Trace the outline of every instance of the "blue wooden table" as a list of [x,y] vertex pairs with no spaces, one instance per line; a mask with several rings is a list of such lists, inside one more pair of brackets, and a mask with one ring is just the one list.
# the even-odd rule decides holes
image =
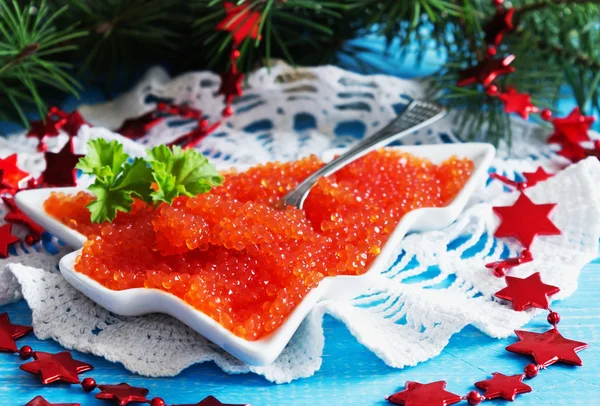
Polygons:
[[[445,379],[448,383],[448,390],[462,395],[474,389],[473,383],[487,378],[496,371],[508,374],[519,374],[530,359],[507,352],[503,348],[515,341],[515,337],[502,340],[491,339],[470,326],[455,335],[441,355],[416,367],[399,370],[390,368],[358,343],[340,322],[326,316],[325,321],[326,342],[321,370],[312,377],[284,385],[274,385],[255,375],[227,375],[212,363],[193,366],[174,378],[149,379],[133,375],[121,366],[91,355],[74,352],[74,357],[95,366],[94,371],[87,374],[102,383],[125,383],[150,389],[149,397],[160,396],[170,404],[184,403],[192,404],[209,395],[214,395],[225,403],[250,403],[255,406],[270,405],[386,405],[385,396],[401,389],[408,379],[425,383]],[[580,353],[584,367],[553,366],[528,383],[533,389],[532,393],[522,395],[516,400],[521,406],[544,405],[600,405],[600,303],[597,292],[600,287],[600,260],[587,266],[582,272],[579,290],[570,298],[552,306],[563,316],[559,328],[566,337],[588,343],[590,348]],[[107,404],[83,393],[78,385],[55,385],[43,387],[35,376],[19,371],[21,361],[15,356],[0,353],[0,405],[23,405],[37,395],[44,395],[50,402],[61,403],[79,402],[83,405],[98,405]],[[31,323],[31,313],[26,304],[23,301],[3,307],[0,311],[8,312],[13,322],[23,324]],[[18,341],[19,345],[30,345],[37,350],[51,352],[61,351],[61,347],[53,341],[39,341],[32,335]],[[549,328],[544,315],[540,315],[525,328],[540,332]],[[93,90],[85,94],[85,102],[100,101],[103,97]],[[407,75],[415,70],[410,67],[389,72]],[[0,126],[0,133],[7,130],[10,126]],[[500,405],[510,402],[495,401],[489,403]],[[73,107],[73,100],[67,100],[67,106]]]

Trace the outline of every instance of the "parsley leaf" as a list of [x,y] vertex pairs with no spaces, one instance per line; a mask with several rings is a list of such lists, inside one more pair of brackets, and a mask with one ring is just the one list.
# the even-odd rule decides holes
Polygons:
[[180,195],[192,196],[209,191],[212,187],[222,183],[222,178],[212,164],[198,151],[191,149],[185,151],[179,147],[175,146],[171,149],[163,145],[152,148],[148,153],[149,160],[158,189],[152,193],[152,199],[156,202],[163,201],[171,204],[174,198]]
[[87,174],[95,175],[104,179],[114,179],[121,169],[121,166],[126,162],[129,157],[123,150],[123,145],[115,140],[108,142],[105,139],[99,138],[88,141],[88,151],[87,155],[79,160],[76,168]]

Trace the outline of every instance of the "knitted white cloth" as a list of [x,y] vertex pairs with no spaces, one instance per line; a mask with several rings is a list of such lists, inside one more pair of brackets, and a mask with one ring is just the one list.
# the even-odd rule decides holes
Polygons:
[[[40,339],[52,338],[68,348],[92,353],[120,363],[133,372],[149,376],[170,376],[193,364],[212,360],[228,373],[255,372],[278,384],[311,375],[320,367],[324,342],[322,319],[325,312],[343,321],[356,339],[392,367],[414,365],[439,354],[454,333],[471,324],[492,337],[506,337],[533,317],[537,311],[517,312],[492,296],[506,284],[503,279],[496,278],[483,265],[503,257],[517,255],[521,246],[509,240],[492,238],[498,222],[490,207],[511,204],[517,197],[496,180],[478,191],[460,218],[447,229],[406,236],[399,247],[402,252],[394,266],[382,275],[374,286],[352,301],[323,301],[314,308],[279,358],[269,366],[257,367],[244,365],[170,316],[121,317],[108,312],[72,288],[56,271],[57,262],[69,249],[51,237],[30,248],[20,243],[0,269],[0,305],[24,297],[32,310],[35,333]],[[346,146],[384,126],[411,99],[424,95],[420,83],[383,76],[360,76],[332,67],[307,68],[296,71],[280,64],[269,73],[264,69],[250,75],[245,93],[234,105],[236,112],[199,146],[219,167],[243,166],[271,160],[288,160],[334,147]],[[539,271],[545,283],[557,286],[562,290],[551,299],[562,299],[574,293],[580,268],[596,257],[600,230],[600,198],[595,186],[600,180],[600,162],[590,158],[527,190],[528,196],[536,203],[559,203],[552,217],[563,235],[538,238],[531,249],[535,260],[510,271],[512,275],[523,277]],[[220,78],[209,72],[190,73],[170,80],[160,69],[154,69],[129,93],[112,102],[97,106],[83,106],[80,111],[96,128],[83,127],[78,135],[80,147],[88,137],[113,135],[105,128],[116,129],[124,120],[152,109],[157,98],[170,99],[176,103],[190,103],[216,120],[224,104],[215,94]],[[507,160],[507,147],[502,147],[492,169],[513,179],[524,171],[533,171],[540,165],[553,173],[567,164],[543,142],[549,131],[521,121],[515,121],[512,158]],[[19,152],[19,165],[24,169],[38,175],[44,164],[32,141],[19,134],[0,142],[0,157]],[[140,142],[146,146],[169,141],[190,130],[190,123],[171,118],[154,128]],[[405,139],[405,143],[456,142],[449,119]],[[143,154],[143,147],[128,146],[130,154]],[[64,137],[57,139],[57,147],[64,142]]]

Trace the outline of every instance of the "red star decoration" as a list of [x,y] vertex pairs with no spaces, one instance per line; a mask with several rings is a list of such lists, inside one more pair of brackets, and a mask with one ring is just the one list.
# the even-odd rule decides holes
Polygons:
[[578,162],[588,157],[588,152],[590,152],[577,143],[571,142],[563,138],[559,143],[562,145],[562,149],[557,152],[557,154],[566,158],[574,163]]
[[540,273],[538,272],[526,278],[521,278],[509,276],[506,277],[507,287],[495,293],[495,296],[502,299],[512,301],[513,309],[517,311],[522,311],[531,307],[546,309],[548,308],[548,296],[555,294],[561,290],[558,287],[545,284],[541,281]]
[[0,226],[0,257],[5,258],[8,256],[8,249],[10,245],[14,243],[19,241],[20,239],[11,233],[12,225],[8,223]]
[[19,183],[30,176],[28,173],[18,168],[17,163],[17,154],[13,154],[4,159],[0,158],[0,170],[3,170],[2,182],[6,185],[13,189],[19,189]]
[[150,390],[143,388],[133,387],[126,383],[121,383],[117,385],[99,385],[98,389],[102,392],[95,395],[97,399],[112,400],[120,406],[124,406],[132,402],[138,402],[145,403],[149,401],[146,396]]
[[522,383],[523,375],[518,375],[508,376],[497,372],[493,374],[493,378],[487,380],[476,382],[474,386],[485,391],[484,397],[489,400],[490,399],[501,397],[506,400],[513,401],[518,394],[531,392],[532,388],[526,384]]
[[224,2],[225,13],[225,17],[217,24],[216,29],[218,30],[231,32],[234,48],[238,46],[243,40],[249,37],[255,40],[259,35],[259,28],[262,16],[258,11],[251,11],[249,6],[245,3],[237,6],[230,2]]
[[552,120],[554,127],[554,132],[547,141],[549,143],[559,143],[564,144],[565,140],[570,141],[572,143],[577,143],[590,140],[588,133],[591,126],[595,121],[594,117],[582,115],[578,107],[576,106],[566,118],[556,118]]
[[246,404],[225,404],[221,402],[216,398],[213,396],[209,396],[204,399],[198,403],[192,404],[172,405],[175,406],[249,406]]
[[510,55],[502,59],[487,59],[481,62],[475,67],[468,68],[460,72],[459,77],[458,86],[464,86],[476,83],[480,83],[486,87],[490,85],[498,76],[514,72],[515,68],[509,66],[515,58],[515,55]]
[[164,120],[164,117],[158,117],[155,111],[151,111],[136,118],[130,119],[125,120],[123,124],[116,132],[128,138],[133,139],[138,139],[142,137],[148,133],[150,129]]
[[58,153],[47,152],[45,153],[46,167],[42,175],[45,183],[54,186],[76,186],[76,180],[75,167],[82,155],[74,154],[72,141],[70,139]]
[[505,34],[514,30],[515,26],[513,20],[515,9],[511,8],[509,9],[502,9],[497,11],[493,18],[486,23],[483,28],[485,33],[485,39],[486,43],[498,46],[500,45]]
[[89,364],[75,360],[69,351],[63,351],[63,352],[52,354],[44,352],[34,352],[34,361],[21,365],[20,369],[26,372],[39,375],[43,384],[48,384],[53,382],[60,381],[71,383],[79,383],[78,374],[91,370],[93,367]]
[[15,340],[28,334],[34,330],[29,326],[15,325],[11,323],[9,317],[7,313],[2,313],[0,316],[0,352],[9,352],[13,353],[18,350],[16,345]]
[[508,351],[521,354],[531,355],[537,364],[548,366],[556,362],[559,362],[581,366],[582,362],[576,352],[580,351],[588,347],[586,343],[567,339],[560,334],[557,329],[552,329],[543,333],[539,333],[517,330],[515,332],[520,341],[510,345],[505,349]]
[[448,406],[460,402],[463,397],[445,390],[446,384],[445,380],[426,384],[408,381],[404,390],[396,393],[386,398],[390,402],[397,405],[406,406]]
[[36,121],[32,121],[30,128],[26,136],[29,137],[34,137],[38,139],[42,143],[46,137],[55,137],[59,135],[59,130],[66,122],[68,118],[60,117],[56,120],[49,114],[44,121],[40,120]]
[[221,83],[217,93],[224,95],[226,100],[226,104],[230,104],[233,98],[237,97],[242,95],[242,82],[244,78],[244,73],[239,73],[234,69],[231,68],[223,74],[222,73],[221,79]]
[[538,167],[535,172],[523,172],[523,176],[525,177],[527,186],[529,187],[533,186],[538,183],[546,180],[553,176],[553,174],[547,173],[542,167]]
[[36,396],[35,398],[28,402],[25,406],[80,406],[80,404],[78,403],[50,403],[45,399],[41,396]]
[[493,207],[493,210],[501,220],[500,224],[494,235],[496,237],[514,237],[518,239],[525,248],[529,248],[537,235],[557,235],[562,233],[554,224],[549,217],[556,204],[535,204],[522,192],[515,203],[511,206]]
[[40,240],[44,230],[43,228],[34,222],[23,212],[18,208],[13,197],[2,197],[4,202],[10,211],[4,218],[5,222],[15,223],[19,223],[25,226],[29,229],[29,234],[26,239],[28,244],[32,244]]
[[520,93],[512,87],[510,87],[507,92],[498,94],[498,98],[504,103],[504,109],[506,113],[517,113],[523,118],[527,120],[529,117],[529,113],[538,111],[538,108],[531,103],[531,95],[524,93]]
[[89,125],[83,118],[78,111],[74,111],[68,115],[65,123],[62,128],[71,138],[77,135],[81,126],[85,124]]

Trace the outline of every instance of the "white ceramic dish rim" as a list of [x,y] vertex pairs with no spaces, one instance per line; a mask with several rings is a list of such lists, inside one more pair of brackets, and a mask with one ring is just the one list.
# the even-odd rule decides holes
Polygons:
[[[477,187],[487,179],[487,171],[495,154],[493,145],[481,143],[465,143],[461,144],[440,144],[416,146],[394,147],[421,157],[426,157],[437,163],[453,155],[472,159],[476,165],[474,172],[461,191],[448,206],[437,208],[425,208],[412,211],[404,216],[365,275],[327,277],[303,299],[281,326],[267,337],[254,341],[248,341],[236,336],[211,318],[175,296],[161,290],[141,288],[118,291],[110,290],[87,276],[74,271],[74,262],[81,250],[66,255],[59,263],[60,270],[67,281],[92,300],[114,313],[126,316],[135,316],[151,313],[166,313],[176,318],[239,359],[251,365],[265,365],[274,361],[283,350],[303,320],[316,303],[322,299],[352,298],[367,288],[374,277],[387,269],[394,253],[395,247],[408,232],[444,228],[456,219]],[[81,188],[56,188],[25,191],[18,194],[16,198],[17,205],[35,221],[39,221],[42,226],[71,246],[80,248],[85,240],[84,236],[45,214],[42,204],[52,191],[60,191],[64,193],[76,193]],[[329,150],[322,155],[326,162],[344,150]]]

